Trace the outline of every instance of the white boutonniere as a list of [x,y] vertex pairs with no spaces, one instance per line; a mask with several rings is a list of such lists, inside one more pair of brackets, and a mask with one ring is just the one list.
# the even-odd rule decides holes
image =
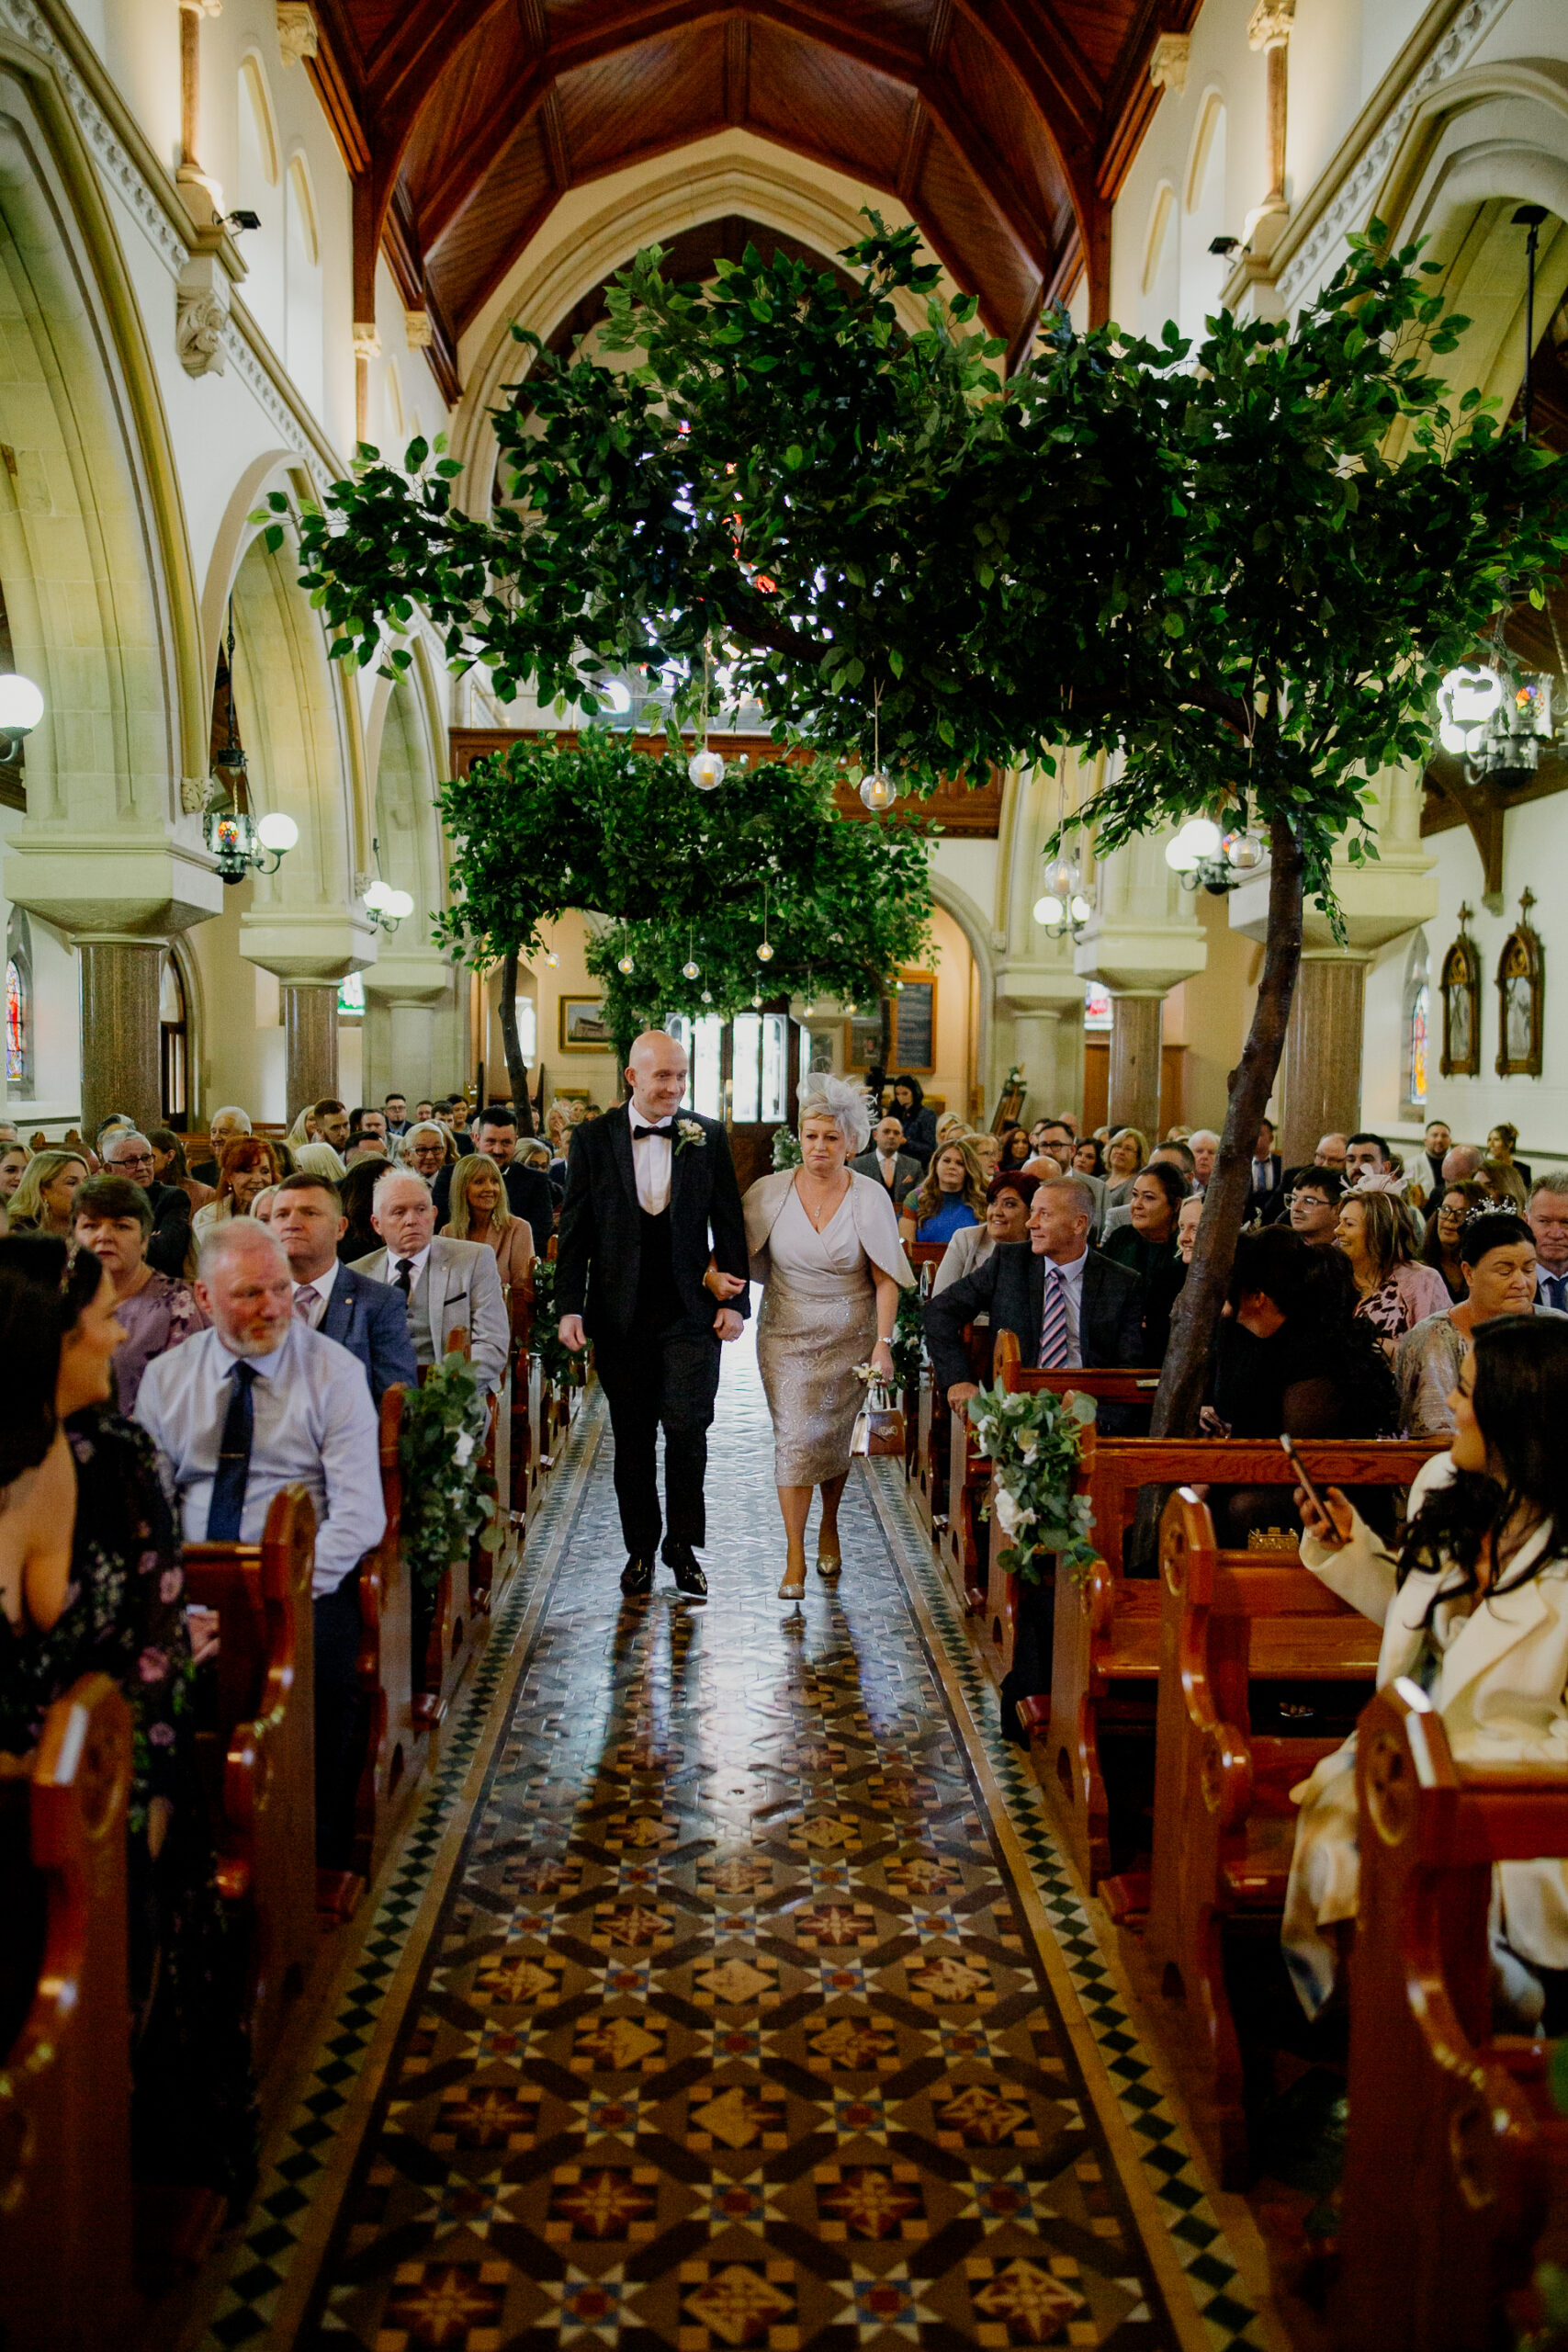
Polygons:
[[706,1136],[705,1129],[697,1120],[689,1117],[677,1120],[675,1149],[678,1153],[692,1146],[705,1148]]

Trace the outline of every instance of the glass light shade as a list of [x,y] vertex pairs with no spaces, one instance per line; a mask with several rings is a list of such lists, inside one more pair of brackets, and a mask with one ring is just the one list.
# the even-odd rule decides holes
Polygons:
[[1439,713],[1461,728],[1473,729],[1489,718],[1503,698],[1502,682],[1493,670],[1461,665],[1445,675],[1438,695]]
[[1165,860],[1168,867],[1180,874],[1195,872],[1201,861],[1201,854],[1189,839],[1188,831],[1185,828],[1166,845]]
[[693,785],[700,790],[708,791],[716,788],[722,782],[725,772],[725,763],[718,753],[705,746],[694,754],[688,763],[688,775]]
[[1229,863],[1235,870],[1241,872],[1252,872],[1261,864],[1263,856],[1263,845],[1257,836],[1246,831],[1226,837],[1225,854]]
[[899,787],[893,778],[885,772],[874,770],[865,775],[859,788],[859,795],[864,807],[874,813],[884,812],[895,804],[898,797]]
[[634,968],[634,960],[630,955],[626,955],[617,960],[617,969],[624,975],[630,975]]
[[414,900],[411,895],[403,891],[395,889],[389,892],[386,904],[386,911],[395,920],[400,920],[412,915],[414,908]]
[[626,685],[618,680],[610,680],[602,689],[604,699],[612,710],[620,715],[629,712],[631,706],[631,696]]
[[1065,900],[1071,897],[1077,884],[1078,876],[1077,866],[1066,857],[1060,857],[1045,869],[1044,887],[1047,894]]
[[714,1001],[712,991],[706,989],[703,991],[701,1001],[705,1004],[711,1004]]
[[33,681],[18,673],[0,673],[0,732],[27,733],[35,729],[44,713],[44,695]]
[[1222,836],[1219,825],[1208,818],[1198,817],[1188,820],[1179,838],[1185,838],[1200,860],[1212,856],[1220,849]]
[[759,945],[757,952],[758,960],[765,964],[773,960],[775,951],[769,940],[764,939]]
[[1093,910],[1090,901],[1081,893],[1076,893],[1071,899],[1068,910],[1072,922],[1077,924],[1088,923]]
[[1458,726],[1451,720],[1445,718],[1440,723],[1438,731],[1440,744],[1444,750],[1455,755],[1462,755],[1468,750],[1470,740],[1470,731]]
[[558,968],[558,956],[553,952],[549,952],[545,958],[546,966],[550,968]]
[[700,968],[694,961],[689,960],[682,967],[682,977],[689,981],[694,980],[700,976]]
[[286,853],[293,849],[299,842],[299,830],[294,819],[280,811],[274,811],[264,817],[257,827],[257,838],[263,847],[271,852]]
[[391,895],[389,887],[378,876],[367,886],[363,894],[363,903],[368,910],[379,912],[387,908]]
[[761,999],[760,993],[754,995],[751,1001],[752,1009],[760,1009],[761,1002]]
[[1049,926],[1061,922],[1064,912],[1064,901],[1060,896],[1048,892],[1035,902],[1032,910],[1033,920],[1043,926]]

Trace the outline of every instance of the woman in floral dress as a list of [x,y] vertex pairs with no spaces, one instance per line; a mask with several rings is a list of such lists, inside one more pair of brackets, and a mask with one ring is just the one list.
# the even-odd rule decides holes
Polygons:
[[194,1749],[195,1671],[186,1633],[178,1532],[146,1433],[109,1408],[113,1354],[123,1340],[111,1278],[92,1254],[47,1237],[0,1239],[0,1470],[8,1481],[0,1494],[0,1749],[22,1756],[37,1744],[49,1707],[84,1674],[103,1671],[115,1680],[133,1714],[132,1777],[128,1821],[134,2154],[139,2179],[214,2186],[242,2197],[254,2177],[254,2117],[239,1982],[215,1883],[212,1841]]

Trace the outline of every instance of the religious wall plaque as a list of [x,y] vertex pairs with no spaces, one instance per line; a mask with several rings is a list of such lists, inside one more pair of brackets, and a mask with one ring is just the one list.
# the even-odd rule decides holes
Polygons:
[[1480,1073],[1481,974],[1479,954],[1467,928],[1472,911],[1466,904],[1460,909],[1461,933],[1445,955],[1440,979],[1443,1016],[1443,1046],[1440,1066],[1442,1076],[1476,1076]]
[[1499,1044],[1495,1066],[1498,1075],[1541,1075],[1544,1007],[1544,978],[1541,943],[1529,919],[1535,895],[1527,888],[1520,899],[1520,921],[1505,944],[1496,970],[1499,999]]

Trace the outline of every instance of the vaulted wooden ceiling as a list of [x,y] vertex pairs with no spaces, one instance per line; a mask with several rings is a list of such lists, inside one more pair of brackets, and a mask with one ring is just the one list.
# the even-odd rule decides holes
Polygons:
[[1201,0],[316,0],[320,50],[310,67],[355,181],[355,319],[373,318],[376,259],[384,247],[409,307],[428,309],[435,334],[430,358],[449,396],[456,394],[456,345],[568,188],[737,125],[900,199],[959,284],[978,295],[985,322],[1021,352],[1047,298],[1068,293],[1087,268],[1093,313],[1105,313],[1110,207],[1158,96],[1146,70],[1156,34],[1188,29]]

